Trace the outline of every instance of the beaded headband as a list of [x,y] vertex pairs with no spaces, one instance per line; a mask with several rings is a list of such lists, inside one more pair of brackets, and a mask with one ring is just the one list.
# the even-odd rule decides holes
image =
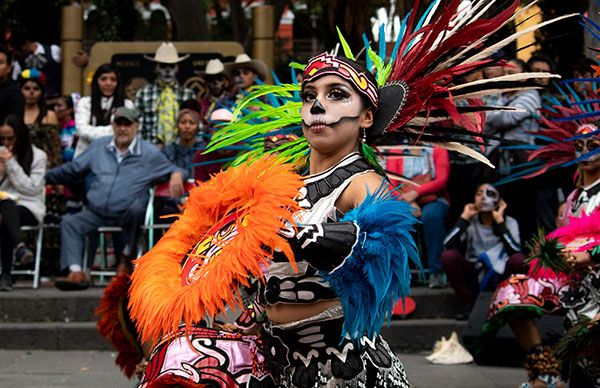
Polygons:
[[304,73],[303,84],[309,82],[318,77],[329,74],[340,76],[350,82],[358,92],[368,98],[376,109],[379,105],[377,86],[366,76],[364,72],[359,72],[349,64],[340,60],[335,56],[326,52],[315,57],[311,58],[306,67]]

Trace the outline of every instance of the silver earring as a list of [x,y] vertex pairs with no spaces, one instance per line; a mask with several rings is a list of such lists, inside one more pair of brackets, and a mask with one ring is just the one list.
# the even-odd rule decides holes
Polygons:
[[361,141],[362,143],[366,143],[367,139],[366,130],[365,128],[361,128],[362,133],[361,136]]

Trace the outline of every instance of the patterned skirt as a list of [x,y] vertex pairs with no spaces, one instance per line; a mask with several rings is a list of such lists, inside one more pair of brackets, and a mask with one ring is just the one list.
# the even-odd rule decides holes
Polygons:
[[491,334],[496,332],[512,318],[536,318],[541,316],[545,313],[553,313],[558,311],[562,308],[561,297],[571,289],[566,278],[557,277],[535,278],[521,274],[516,274],[501,282],[496,289],[488,313],[487,320],[483,328],[483,334]]
[[368,388],[375,387],[410,387],[402,364],[380,335],[372,339],[362,337],[355,343],[345,338],[340,340],[344,321],[341,306],[335,306],[319,314],[300,321],[287,324],[267,326],[267,333],[264,340],[264,353],[267,358],[268,368],[279,387],[317,388],[326,387]]
[[203,327],[194,327],[186,334],[183,326],[175,336],[166,338],[154,348],[139,387],[144,388],[172,386],[193,387],[236,388],[240,387],[261,388],[275,387],[274,382],[265,367],[265,358],[261,350],[261,341],[258,336],[238,334],[220,331]]

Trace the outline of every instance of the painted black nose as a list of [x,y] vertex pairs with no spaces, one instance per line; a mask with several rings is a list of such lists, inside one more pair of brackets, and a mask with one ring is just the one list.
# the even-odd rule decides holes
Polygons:
[[311,114],[323,114],[326,112],[325,109],[318,99],[316,99],[311,108],[310,111]]

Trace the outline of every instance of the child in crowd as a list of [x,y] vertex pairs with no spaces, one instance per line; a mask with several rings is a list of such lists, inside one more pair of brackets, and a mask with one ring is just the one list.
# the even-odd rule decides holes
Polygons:
[[59,134],[61,143],[62,155],[62,161],[67,162],[73,159],[74,155],[77,138],[76,135],[76,128],[74,118],[74,106],[72,96],[60,96],[57,100],[54,106],[54,111],[60,124]]
[[[496,277],[505,278],[512,274],[525,272],[524,256],[521,252],[519,232],[519,226],[513,218],[505,215],[507,205],[495,187],[489,184],[481,184],[477,189],[474,203],[466,204],[459,219],[444,241],[445,249],[441,258],[443,267],[451,286],[455,291],[460,301],[461,308],[456,318],[462,320],[467,319],[476,299],[480,289],[484,288]],[[479,273],[481,269],[486,271],[480,286],[479,279]]]

